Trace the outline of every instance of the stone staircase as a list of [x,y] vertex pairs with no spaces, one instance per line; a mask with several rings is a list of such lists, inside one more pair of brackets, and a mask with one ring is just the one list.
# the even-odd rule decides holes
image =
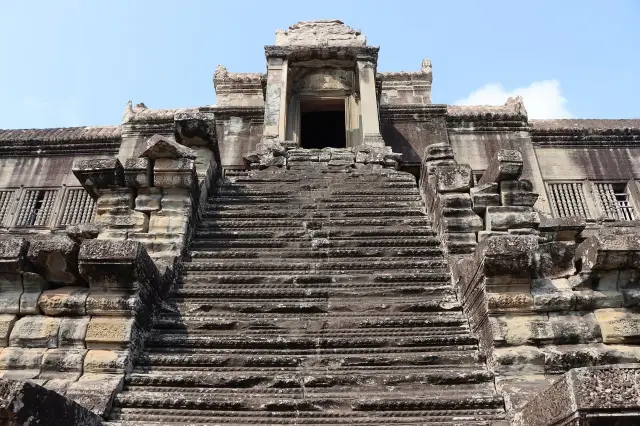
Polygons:
[[493,376],[486,368],[450,285],[450,276],[437,238],[423,209],[414,176],[379,166],[309,161],[306,155],[291,155],[288,168],[230,173],[208,204],[194,237],[180,288],[173,292],[132,373],[127,376],[124,390],[116,397],[110,421],[124,425],[305,424],[386,424],[473,425],[504,424],[503,400],[495,392]]

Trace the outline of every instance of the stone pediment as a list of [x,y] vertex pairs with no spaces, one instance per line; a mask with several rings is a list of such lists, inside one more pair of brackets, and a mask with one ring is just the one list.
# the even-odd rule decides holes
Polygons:
[[321,45],[336,46],[366,46],[366,37],[358,30],[353,29],[346,25],[341,20],[317,20],[313,21],[301,21],[289,27],[289,30],[276,30],[276,46],[317,46]]
[[195,151],[178,143],[171,138],[155,134],[147,142],[147,148],[139,157],[147,157],[153,159],[181,159],[179,158],[195,159],[196,155]]

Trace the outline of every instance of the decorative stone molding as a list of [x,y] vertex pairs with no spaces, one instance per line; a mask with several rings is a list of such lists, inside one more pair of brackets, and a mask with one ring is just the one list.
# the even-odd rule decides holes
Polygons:
[[513,425],[532,426],[561,425],[582,425],[589,426],[621,424],[636,424],[640,419],[640,388],[637,383],[640,376],[640,365],[603,366],[572,369],[542,393],[531,399],[515,416]]
[[301,21],[289,27],[288,30],[276,30],[276,46],[282,46],[366,46],[366,37],[359,30],[355,30],[347,26],[341,20],[315,20],[313,21]]

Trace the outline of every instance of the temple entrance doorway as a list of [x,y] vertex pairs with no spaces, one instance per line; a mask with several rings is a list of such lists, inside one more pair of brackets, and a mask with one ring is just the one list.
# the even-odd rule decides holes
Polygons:
[[342,148],[346,148],[346,130],[345,99],[306,99],[301,101],[300,106],[300,140],[302,148],[323,148],[327,147]]

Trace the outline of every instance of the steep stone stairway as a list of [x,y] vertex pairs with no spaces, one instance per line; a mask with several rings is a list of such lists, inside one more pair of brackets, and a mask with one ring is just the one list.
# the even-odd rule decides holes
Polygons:
[[487,371],[452,290],[448,271],[437,239],[424,212],[413,175],[375,166],[345,167],[344,162],[310,162],[303,152],[290,158],[290,168],[231,173],[210,201],[196,232],[180,289],[174,291],[133,372],[127,376],[124,390],[116,398],[111,421],[126,425],[199,424],[385,424],[474,425],[503,424],[503,400],[495,393],[492,374]]

